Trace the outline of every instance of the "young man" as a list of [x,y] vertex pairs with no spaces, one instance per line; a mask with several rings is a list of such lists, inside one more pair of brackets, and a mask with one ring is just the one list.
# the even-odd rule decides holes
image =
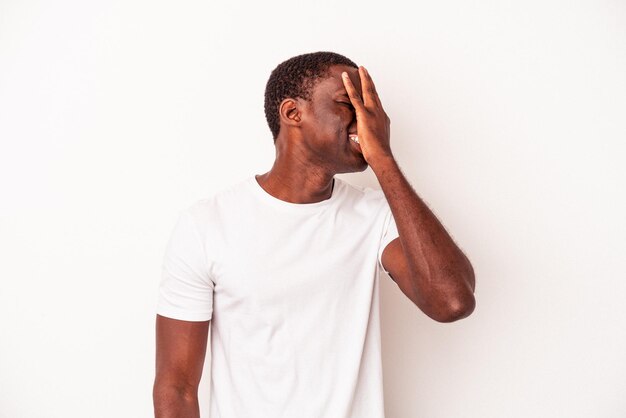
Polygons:
[[[265,111],[276,149],[276,160],[267,174],[255,175],[181,211],[165,254],[156,321],[156,376],[153,395],[156,417],[199,417],[197,391],[204,362],[209,326],[211,322],[211,418],[282,418],[384,418],[379,315],[379,273],[383,268],[411,301],[436,322],[451,322],[468,316],[475,308],[473,267],[402,174],[390,149],[390,123],[368,72],[344,56],[326,51],[296,56],[276,66],[268,81],[265,94]],[[334,177],[337,173],[360,172],[370,166],[383,190],[357,187]]]

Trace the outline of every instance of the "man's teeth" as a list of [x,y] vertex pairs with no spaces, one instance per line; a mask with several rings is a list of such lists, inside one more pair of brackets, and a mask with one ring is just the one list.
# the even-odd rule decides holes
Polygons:
[[355,142],[358,143],[359,143],[358,136],[354,135],[349,135],[349,139],[350,139]]

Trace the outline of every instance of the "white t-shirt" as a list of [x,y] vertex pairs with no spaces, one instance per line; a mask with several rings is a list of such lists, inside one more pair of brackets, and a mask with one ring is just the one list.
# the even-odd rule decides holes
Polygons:
[[211,321],[211,418],[384,418],[383,387],[379,314],[379,280],[382,251],[389,242],[398,236],[397,228],[382,190],[355,186],[335,177],[331,199],[305,204],[290,203],[273,197],[252,176],[182,210],[169,241],[163,263],[163,272],[156,312],[162,316],[187,321]]

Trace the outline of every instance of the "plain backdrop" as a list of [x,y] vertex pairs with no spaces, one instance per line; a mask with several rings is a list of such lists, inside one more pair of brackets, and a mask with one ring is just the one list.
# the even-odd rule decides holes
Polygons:
[[[626,169],[626,4],[621,1],[489,1],[281,2],[0,0],[0,418],[151,417],[154,370],[154,313],[163,252],[179,210],[235,182],[270,169],[275,151],[263,111],[263,89],[273,67],[293,55],[323,50],[341,53],[369,69],[391,121],[392,149],[403,172],[474,264],[477,308],[467,319],[445,325],[431,320],[406,298],[387,275],[381,277],[385,404],[387,418],[626,417]],[[338,176],[356,185],[380,188],[370,168],[366,172]],[[199,394],[203,418],[208,414],[210,368],[206,366]]]

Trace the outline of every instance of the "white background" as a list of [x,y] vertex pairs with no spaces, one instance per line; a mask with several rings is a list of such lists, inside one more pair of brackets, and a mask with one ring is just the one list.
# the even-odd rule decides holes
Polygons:
[[[151,417],[154,372],[154,313],[163,250],[180,209],[250,175],[267,172],[274,159],[274,146],[262,111],[265,83],[275,65],[296,54],[325,50],[341,53],[370,70],[392,124],[392,149],[405,175],[472,261],[476,274],[477,309],[470,317],[452,324],[435,323],[411,303],[387,276],[382,276],[383,336],[386,411],[389,418],[626,417],[626,199],[624,193],[626,174],[626,4],[620,1],[566,1],[268,2],[56,1],[0,0],[0,417]],[[380,188],[371,169],[363,173],[340,175],[351,183]],[[200,388],[203,417],[208,412],[209,368]]]

